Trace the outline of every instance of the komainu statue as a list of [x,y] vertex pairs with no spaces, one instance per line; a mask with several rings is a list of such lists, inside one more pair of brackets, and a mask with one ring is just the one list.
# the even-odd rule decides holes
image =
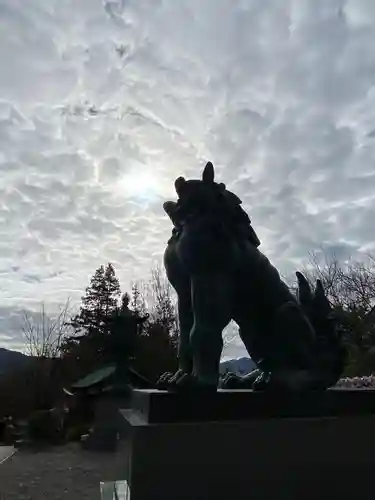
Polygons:
[[217,390],[219,383],[219,367],[223,344],[223,331],[232,319],[238,324],[240,336],[251,358],[256,362],[258,369],[247,377],[239,377],[231,374],[221,381],[221,388],[247,387],[256,390],[272,390],[294,392],[323,390],[335,384],[342,373],[345,356],[333,312],[319,280],[313,292],[305,277],[297,271],[298,293],[296,298],[281,278],[277,270],[259,249],[260,242],[238,197],[226,189],[225,184],[215,182],[214,167],[210,161],[205,167],[200,180],[187,180],[180,176],[175,182],[178,202],[166,201],[163,208],[173,222],[173,231],[165,251],[164,260],[167,276],[178,296],[178,309],[180,328],[179,351],[179,368],[177,373],[163,373],[158,384],[158,388],[176,391],[189,390]]

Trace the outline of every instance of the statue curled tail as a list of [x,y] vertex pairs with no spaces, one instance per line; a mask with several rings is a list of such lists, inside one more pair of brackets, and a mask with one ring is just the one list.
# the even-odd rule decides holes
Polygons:
[[[272,389],[295,388],[297,392],[304,392],[308,390],[324,390],[335,385],[342,375],[347,357],[347,353],[342,340],[342,335],[333,309],[325,293],[321,280],[317,279],[314,292],[312,291],[309,282],[301,272],[296,272],[298,282],[297,297],[297,303],[289,302],[283,305],[280,311],[280,315],[293,316],[296,307],[300,307],[310,323],[315,333],[314,349],[312,353],[313,364],[312,369],[296,371],[292,376],[295,380],[285,380],[282,375],[261,368],[264,360],[260,360],[259,367],[243,377],[233,373],[225,374],[220,383],[221,388],[251,388],[257,390]],[[293,318],[284,318],[288,321]]]

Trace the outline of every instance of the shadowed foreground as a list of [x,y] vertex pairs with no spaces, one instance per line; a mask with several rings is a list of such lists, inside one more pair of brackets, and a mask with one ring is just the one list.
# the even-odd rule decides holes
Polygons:
[[100,500],[100,481],[108,481],[120,479],[125,479],[127,458],[126,453],[126,448],[123,443],[116,453],[96,453],[84,451],[77,444],[73,444],[36,452],[26,451],[19,451],[0,466],[0,500],[40,500],[44,498],[51,500],[67,499],[72,500]]

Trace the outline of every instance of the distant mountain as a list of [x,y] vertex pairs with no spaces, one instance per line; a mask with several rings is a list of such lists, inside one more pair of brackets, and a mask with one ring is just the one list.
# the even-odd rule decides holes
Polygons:
[[23,368],[27,365],[30,360],[28,356],[19,352],[10,350],[4,348],[0,348],[0,376]]
[[256,364],[248,357],[242,357],[237,359],[231,359],[220,363],[220,374],[224,374],[228,372],[233,372],[240,375],[244,375],[248,373],[257,368]]

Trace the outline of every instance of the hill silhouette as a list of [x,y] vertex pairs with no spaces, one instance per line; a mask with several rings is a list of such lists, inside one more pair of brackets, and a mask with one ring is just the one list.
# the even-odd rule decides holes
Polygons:
[[0,348],[0,375],[4,375],[9,373],[13,371],[16,371],[25,367],[30,361],[30,357],[17,351],[13,351],[5,348]]

